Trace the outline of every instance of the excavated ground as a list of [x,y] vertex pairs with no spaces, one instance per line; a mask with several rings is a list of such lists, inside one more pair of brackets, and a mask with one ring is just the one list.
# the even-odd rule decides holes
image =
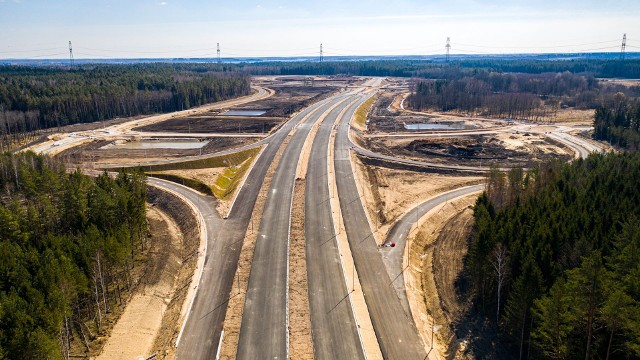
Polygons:
[[275,127],[279,125],[283,122],[282,118],[273,117],[255,116],[246,117],[242,116],[207,115],[202,115],[185,117],[173,118],[163,122],[137,128],[134,130],[144,132],[164,132],[187,133],[268,133]]
[[370,138],[364,140],[364,145],[371,150],[387,155],[397,156],[410,159],[450,165],[479,166],[487,166],[491,165],[531,167],[541,162],[553,159],[570,160],[573,155],[571,150],[553,140],[537,134],[520,134],[501,133],[489,135],[475,135],[462,137],[440,138]]
[[59,155],[73,164],[88,163],[96,165],[104,164],[131,163],[138,161],[145,161],[164,160],[172,158],[213,153],[253,143],[257,139],[251,138],[217,137],[202,139],[208,143],[200,149],[120,149],[116,147],[102,148],[114,142],[112,141],[102,140],[98,140],[66,150]]
[[[270,81],[265,80],[258,83],[276,91],[274,95],[268,98],[225,110],[213,110],[204,114],[174,118],[147,126],[139,127],[133,130],[142,132],[215,133],[268,133],[283,123],[289,116],[315,102],[328,97],[342,86],[346,85],[349,81],[334,82],[310,81],[305,84],[294,78],[283,78]],[[256,110],[265,111],[260,116],[224,116],[227,110]]]

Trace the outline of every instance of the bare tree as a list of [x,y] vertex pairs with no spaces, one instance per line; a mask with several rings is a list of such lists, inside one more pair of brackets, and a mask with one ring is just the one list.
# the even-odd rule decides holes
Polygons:
[[501,243],[497,243],[492,252],[491,261],[492,265],[494,269],[497,281],[497,304],[496,321],[497,325],[499,321],[500,310],[501,296],[501,291],[505,281],[508,275],[508,269],[507,265],[508,261],[508,251],[506,247]]

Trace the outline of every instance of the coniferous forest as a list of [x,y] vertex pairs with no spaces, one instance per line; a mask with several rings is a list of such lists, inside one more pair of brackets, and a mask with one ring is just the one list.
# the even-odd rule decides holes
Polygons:
[[105,315],[114,305],[122,302],[121,292],[131,286],[129,273],[134,256],[144,247],[147,228],[145,205],[146,187],[144,177],[137,173],[120,173],[115,179],[105,174],[91,178],[77,171],[67,174],[64,164],[58,160],[29,153],[13,155],[1,155],[0,160],[0,185],[3,190],[0,203],[0,359],[60,359],[68,350],[72,334],[84,341],[101,329]]
[[475,309],[486,317],[498,330],[503,341],[517,358],[580,359],[640,359],[640,185],[640,154],[594,155],[567,165],[557,162],[544,165],[527,174],[520,170],[513,170],[506,175],[495,169],[488,177],[487,191],[478,199],[475,208],[475,228],[466,262],[466,268],[475,299]]
[[616,145],[634,152],[640,149],[640,100],[627,97],[625,94],[618,93],[596,108],[594,123],[594,138],[610,142],[612,145]]
[[140,65],[107,65],[85,66],[76,68],[5,66],[0,68],[0,135],[5,142],[20,133],[79,123],[85,123],[123,117],[175,111],[249,94],[250,90],[250,80],[248,76],[219,67],[207,69],[187,65],[144,64]]

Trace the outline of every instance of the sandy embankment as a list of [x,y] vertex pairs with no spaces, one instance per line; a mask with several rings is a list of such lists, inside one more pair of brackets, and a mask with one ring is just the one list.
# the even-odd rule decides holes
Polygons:
[[145,269],[145,275],[141,281],[141,285],[128,303],[122,315],[114,327],[100,355],[95,358],[100,360],[145,358],[153,353],[154,347],[154,342],[160,331],[164,315],[176,289],[177,274],[181,265],[180,253],[182,245],[183,235],[175,221],[156,207],[148,207],[147,214],[149,224],[153,234],[150,242],[151,248],[148,254],[148,259]]

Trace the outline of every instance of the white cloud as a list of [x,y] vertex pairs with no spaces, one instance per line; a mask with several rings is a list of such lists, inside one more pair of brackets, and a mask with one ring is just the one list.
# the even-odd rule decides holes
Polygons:
[[159,5],[164,6],[168,4],[166,1],[163,1],[159,3]]

